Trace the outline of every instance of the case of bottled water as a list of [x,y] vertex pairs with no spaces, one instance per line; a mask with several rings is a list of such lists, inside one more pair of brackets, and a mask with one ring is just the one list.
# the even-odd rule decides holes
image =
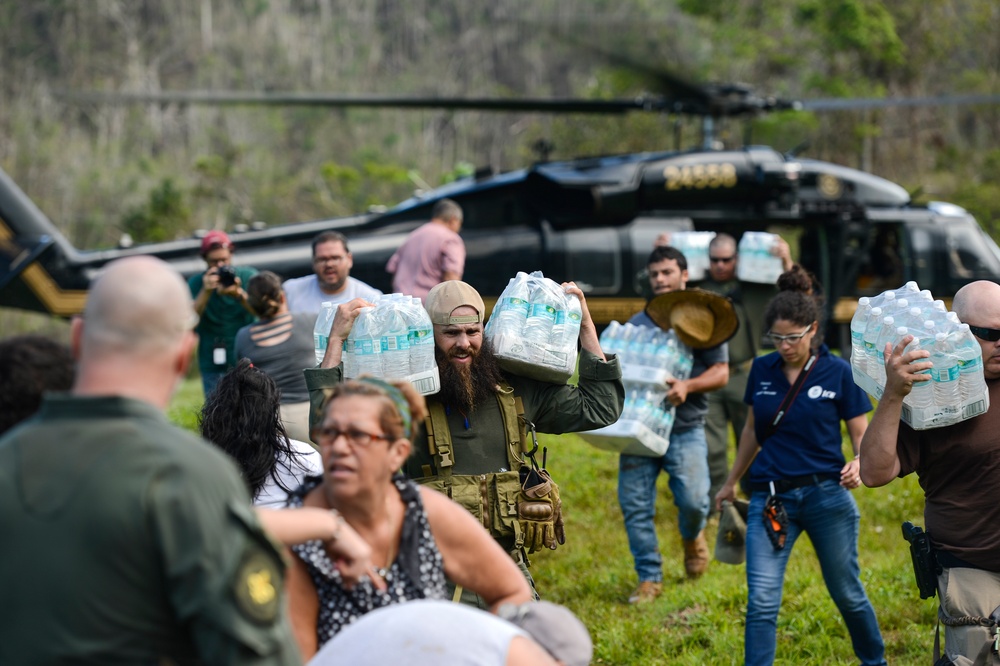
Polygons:
[[501,366],[512,373],[548,382],[566,382],[576,370],[578,341],[582,315],[582,307],[578,297],[565,292],[560,285],[536,271],[530,274],[520,272],[511,279],[498,300],[485,329],[485,336],[490,342]]
[[403,294],[388,294],[375,299],[373,307],[362,308],[344,345],[343,361],[345,378],[354,378],[366,374],[389,380],[398,379],[409,381],[421,394],[428,395],[440,391],[440,379],[434,353],[434,341],[431,321],[419,300]]
[[663,331],[657,328],[620,323],[613,321],[600,336],[601,348],[607,354],[618,354],[621,365],[626,394],[623,413],[617,422],[601,429],[579,433],[584,440],[599,448],[636,455],[660,457],[667,449],[676,409],[665,400],[668,389],[668,378],[686,379],[690,377],[693,363],[693,351],[678,340],[674,331]]
[[688,279],[692,281],[699,281],[705,279],[710,263],[709,258],[709,244],[716,234],[715,232],[701,231],[679,231],[670,233],[670,245],[683,253],[687,261]]
[[748,231],[741,236],[738,246],[738,252],[739,258],[736,271],[737,279],[749,282],[769,284],[774,284],[784,270],[782,260],[773,254],[772,250],[777,244],[779,237],[773,233]]
[[881,399],[886,381],[884,350],[887,343],[896,346],[904,336],[913,335],[914,339],[905,350],[923,349],[929,351],[932,368],[924,373],[930,379],[916,382],[903,402],[902,420],[917,430],[946,426],[983,414],[989,407],[989,396],[984,377],[981,348],[966,324],[960,322],[956,314],[947,311],[942,302],[934,300],[929,292],[919,290],[917,283],[910,281],[899,289],[886,291],[872,298],[862,298],[851,322],[852,353],[851,364],[855,383],[876,399]]

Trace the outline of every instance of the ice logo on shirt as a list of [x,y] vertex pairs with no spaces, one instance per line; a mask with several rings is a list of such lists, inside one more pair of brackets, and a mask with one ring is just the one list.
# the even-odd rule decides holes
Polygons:
[[813,386],[808,390],[807,394],[810,399],[827,398],[832,399],[836,399],[836,392],[825,390],[820,386]]

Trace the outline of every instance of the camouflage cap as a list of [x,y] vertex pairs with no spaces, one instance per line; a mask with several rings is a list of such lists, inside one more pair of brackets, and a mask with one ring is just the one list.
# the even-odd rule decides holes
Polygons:
[[[456,280],[450,280],[439,284],[432,288],[425,299],[425,307],[433,324],[445,325],[460,324],[482,323],[485,318],[485,305],[479,293],[467,283]],[[478,315],[467,315],[451,316],[456,307],[468,306],[473,308],[477,311]]]

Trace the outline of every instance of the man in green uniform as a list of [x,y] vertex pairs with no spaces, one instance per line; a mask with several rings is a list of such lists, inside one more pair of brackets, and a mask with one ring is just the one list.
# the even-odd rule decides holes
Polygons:
[[[485,306],[479,293],[466,283],[454,280],[441,283],[430,291],[424,304],[432,321],[442,390],[428,397],[428,428],[418,437],[404,471],[420,483],[439,489],[474,514],[518,563],[529,582],[526,553],[542,547],[555,548],[563,539],[558,495],[532,498],[531,483],[524,493],[519,473],[534,442],[532,431],[557,434],[595,429],[618,420],[624,403],[624,391],[618,359],[604,356],[583,293],[573,282],[564,284],[567,293],[577,295],[581,303],[579,385],[554,384],[522,377],[501,370],[484,335]],[[320,368],[305,370],[315,417],[325,400],[325,390],[343,380],[342,345],[361,309],[369,304],[359,298],[338,307],[325,357]]]
[[211,393],[222,376],[236,365],[235,350],[235,337],[241,328],[256,321],[244,287],[257,272],[254,268],[243,266],[232,266],[233,244],[225,232],[218,230],[208,232],[202,239],[201,254],[207,265],[205,274],[192,276],[188,282],[199,322],[196,331],[199,336],[198,359],[205,397]]
[[[709,455],[710,488],[709,497],[714,497],[725,482],[728,475],[728,457],[729,431],[731,425],[737,442],[747,419],[747,405],[743,402],[750,366],[757,353],[763,333],[763,316],[767,304],[777,293],[774,285],[739,281],[736,277],[738,257],[736,240],[728,234],[717,234],[709,245],[709,277],[695,286],[728,297],[735,307],[739,324],[736,335],[728,341],[729,359],[729,380],[722,389],[708,393],[708,410],[705,427]],[[784,272],[792,267],[789,245],[781,238],[774,252],[782,260]]]
[[4,544],[0,551],[0,664],[301,664],[284,607],[283,561],[252,513],[246,487],[232,463],[212,445],[170,424],[162,412],[189,364],[196,338],[191,329],[195,322],[191,299],[182,279],[167,264],[147,256],[114,261],[92,286],[83,316],[73,321],[71,337],[79,368],[70,393],[46,395],[39,412],[0,438],[0,525]]

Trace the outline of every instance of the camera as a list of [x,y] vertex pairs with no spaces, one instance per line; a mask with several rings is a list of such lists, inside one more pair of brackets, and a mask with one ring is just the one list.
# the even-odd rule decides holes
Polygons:
[[226,265],[217,268],[216,273],[218,277],[218,283],[220,287],[225,288],[233,286],[236,282],[236,273],[233,267]]

